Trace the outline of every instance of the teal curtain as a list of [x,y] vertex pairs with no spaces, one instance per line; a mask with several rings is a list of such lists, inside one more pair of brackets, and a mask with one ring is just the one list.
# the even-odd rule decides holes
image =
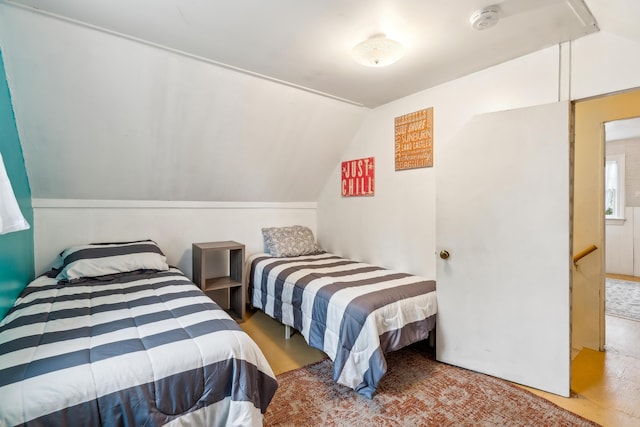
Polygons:
[[33,211],[31,201],[31,193],[19,138],[1,51],[0,52],[0,148],[9,179],[22,213],[31,226],[29,230],[0,235],[0,318],[4,317],[21,291],[34,277]]

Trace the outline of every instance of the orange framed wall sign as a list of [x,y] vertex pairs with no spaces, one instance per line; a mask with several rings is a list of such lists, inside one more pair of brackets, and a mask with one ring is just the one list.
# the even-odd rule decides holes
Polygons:
[[394,118],[395,120],[395,171],[402,170],[429,167],[433,167],[433,107]]
[[375,164],[374,157],[358,159],[342,162],[341,173],[341,193],[343,197],[364,196],[373,196],[375,192]]

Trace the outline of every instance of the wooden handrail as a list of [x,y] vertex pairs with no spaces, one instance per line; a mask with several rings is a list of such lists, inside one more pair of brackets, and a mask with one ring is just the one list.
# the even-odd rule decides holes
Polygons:
[[573,262],[575,267],[577,267],[578,260],[579,261],[586,256],[598,249],[597,246],[592,244],[590,246],[576,254],[573,258]]

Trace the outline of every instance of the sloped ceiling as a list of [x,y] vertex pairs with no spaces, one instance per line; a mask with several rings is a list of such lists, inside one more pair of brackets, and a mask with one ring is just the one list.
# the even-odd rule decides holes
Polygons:
[[[502,18],[495,27],[479,32],[471,29],[468,16],[488,3],[478,0],[443,2],[404,0],[299,2],[292,0],[234,2],[121,0],[87,2],[79,0],[0,0],[0,39],[34,198],[231,201],[314,201],[357,131],[368,107],[373,107],[480,69],[602,28],[640,41],[640,32],[629,17],[640,12],[637,2],[622,0],[587,0],[588,11],[579,0],[507,0],[499,3]],[[349,55],[352,45],[380,31],[402,41],[407,54],[394,66],[382,69],[364,67],[353,62]]]
[[270,202],[315,201],[345,147],[358,129],[365,112],[363,108],[255,77],[221,68],[199,60],[25,10],[0,5],[0,32],[8,76],[33,198],[205,201],[265,201]]
[[[371,108],[467,74],[596,31],[595,21],[581,0],[506,0],[495,2],[480,0],[435,1],[431,0],[329,0],[317,1],[279,0],[210,1],[154,0],[10,0],[7,2],[86,24],[111,32],[191,54],[233,68],[283,81]],[[369,68],[356,63],[351,57],[352,48],[361,41],[381,32],[402,43],[407,53],[391,68]],[[471,28],[470,19],[474,12],[497,3],[500,20],[494,27],[480,32]]]

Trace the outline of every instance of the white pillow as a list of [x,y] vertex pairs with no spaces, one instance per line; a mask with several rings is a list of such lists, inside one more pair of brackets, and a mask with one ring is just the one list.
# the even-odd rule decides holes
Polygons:
[[62,267],[56,278],[60,280],[71,280],[86,277],[95,277],[118,273],[147,269],[162,271],[168,270],[169,266],[166,262],[166,258],[156,243],[150,240],[132,242],[93,244],[71,247],[61,253]]
[[262,228],[265,247],[271,256],[278,257],[289,257],[313,254],[321,251],[315,240],[312,231],[308,228],[303,226],[295,225],[296,226]]

